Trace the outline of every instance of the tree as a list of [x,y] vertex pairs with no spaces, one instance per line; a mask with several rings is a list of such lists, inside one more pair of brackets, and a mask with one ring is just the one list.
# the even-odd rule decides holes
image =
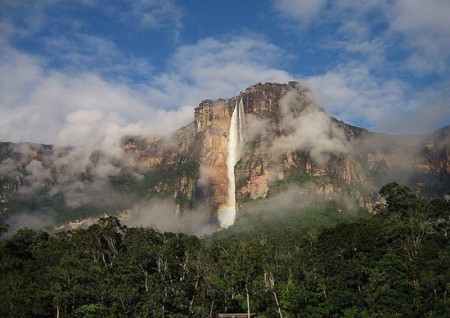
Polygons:
[[392,182],[382,187],[379,193],[386,200],[386,205],[378,206],[377,213],[384,217],[391,218],[397,215],[401,217],[409,216],[413,213],[418,211],[422,207],[422,203],[412,191],[408,187],[400,185],[396,182]]
[[450,201],[440,198],[431,201],[428,206],[428,215],[433,228],[435,231],[441,234],[446,238],[450,237],[449,236],[450,226]]
[[8,224],[0,224],[0,238],[5,234],[8,232],[9,226]]

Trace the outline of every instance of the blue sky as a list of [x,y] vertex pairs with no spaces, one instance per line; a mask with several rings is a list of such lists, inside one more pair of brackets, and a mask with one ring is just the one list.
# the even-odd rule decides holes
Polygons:
[[329,113],[348,123],[383,132],[428,132],[450,123],[450,18],[450,0],[370,0],[362,1],[340,0],[249,0],[245,1],[229,0],[137,0],[133,1],[81,0],[0,0],[0,141],[27,141],[62,144],[81,144],[95,141],[106,134],[165,134],[193,120],[193,109],[204,99],[230,98],[257,82],[284,82],[296,80],[309,87],[317,100]]

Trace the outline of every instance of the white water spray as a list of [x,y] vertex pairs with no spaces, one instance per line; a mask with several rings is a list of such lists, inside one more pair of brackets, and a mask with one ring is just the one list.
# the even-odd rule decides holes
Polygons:
[[239,161],[244,141],[244,136],[243,132],[244,128],[244,111],[242,99],[237,104],[237,101],[233,111],[230,124],[228,148],[227,161],[228,196],[226,205],[220,207],[218,217],[221,228],[226,228],[234,224],[236,213],[235,184],[235,177],[234,168],[237,162]]

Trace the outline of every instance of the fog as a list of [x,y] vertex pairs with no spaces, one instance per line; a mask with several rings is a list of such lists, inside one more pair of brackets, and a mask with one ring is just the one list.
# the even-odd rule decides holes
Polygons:
[[154,227],[161,231],[175,232],[177,233],[181,232],[199,236],[206,235],[218,230],[218,226],[210,223],[211,211],[204,205],[200,205],[183,213],[176,213],[178,209],[177,205],[171,200],[158,198],[154,198],[140,203],[133,207],[126,216],[123,222],[126,226],[135,227],[143,226],[146,227]]
[[[46,189],[51,197],[63,193],[67,208],[80,208],[94,203],[102,213],[113,215],[126,208],[130,213],[124,221],[129,226],[153,226],[163,231],[183,232],[199,235],[210,233],[217,230],[216,225],[211,225],[210,207],[201,204],[182,214],[172,199],[138,198],[133,194],[116,191],[111,185],[111,179],[125,174],[133,180],[140,181],[149,170],[137,167],[134,155],[124,150],[122,141],[128,136],[148,136],[148,131],[137,125],[120,124],[121,118],[110,114],[106,122],[100,124],[103,114],[76,113],[69,119],[66,128],[60,133],[60,140],[66,142],[73,141],[77,144],[83,140],[89,142],[73,147],[44,147],[33,143],[9,144],[9,157],[1,161],[0,174],[14,183],[20,182],[19,196],[31,196]],[[407,184],[416,180],[420,174],[417,169],[421,162],[425,144],[432,142],[445,146],[450,144],[450,136],[443,134],[438,141],[434,135],[406,135],[398,136],[368,133],[361,139],[348,140],[344,130],[314,102],[311,92],[300,87],[288,91],[279,101],[280,115],[279,127],[281,134],[276,137],[270,119],[258,117],[252,114],[246,114],[246,124],[245,139],[247,143],[260,139],[268,143],[267,156],[277,162],[286,153],[298,151],[308,153],[316,165],[326,167],[331,154],[348,156],[353,159],[368,155],[389,167],[393,173],[382,178],[380,182],[397,181]],[[312,207],[320,201],[338,200],[349,212],[357,209],[354,200],[344,195],[320,193],[315,185],[309,184],[301,188],[293,186],[262,201],[256,201],[244,207],[247,214],[259,213],[264,216],[281,214],[285,211]],[[11,233],[21,226],[49,229],[56,226],[56,213],[50,209],[31,211],[19,211],[7,220]],[[154,151],[176,150],[177,141],[164,135],[153,140],[160,140]],[[197,185],[205,188],[213,172],[211,168],[201,165]]]
[[310,91],[309,91],[299,85],[289,90],[279,101],[280,112],[281,112],[279,127],[282,133],[281,136],[276,137],[270,123],[269,119],[265,118],[260,118],[252,114],[247,114],[247,124],[246,139],[251,142],[259,138],[270,142],[269,154],[276,160],[284,154],[294,151],[300,151],[309,153],[314,161],[319,165],[324,166],[328,161],[331,153],[338,154],[347,154],[351,149],[351,145],[347,140],[344,131],[333,122],[332,118],[319,106],[315,103]]

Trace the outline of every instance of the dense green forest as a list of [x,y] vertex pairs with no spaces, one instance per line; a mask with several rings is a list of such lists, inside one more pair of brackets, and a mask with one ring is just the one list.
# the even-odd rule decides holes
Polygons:
[[[248,308],[261,317],[450,317],[450,312],[450,247],[448,233],[450,229],[450,203],[442,199],[426,202],[420,199],[407,187],[392,183],[383,187],[380,192],[387,202],[379,207],[376,215],[320,229],[289,226],[284,222],[277,223],[272,220],[259,230],[245,236],[230,228],[229,235],[217,234],[203,239],[183,234],[165,233],[149,228],[126,228],[114,217],[101,219],[89,228],[55,233],[23,229],[0,241],[0,317],[212,317],[219,312],[247,312]],[[3,234],[8,230],[4,225]]]

